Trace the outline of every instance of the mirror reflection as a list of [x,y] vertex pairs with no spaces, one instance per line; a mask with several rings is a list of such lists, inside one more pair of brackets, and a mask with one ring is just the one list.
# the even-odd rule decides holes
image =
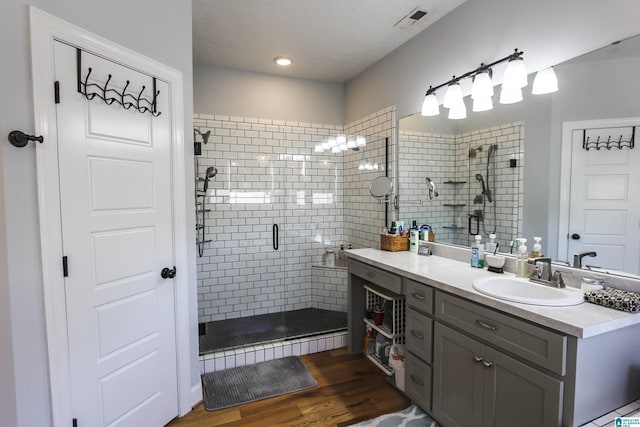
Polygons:
[[[530,251],[534,237],[541,237],[544,254],[573,265],[575,254],[597,252],[596,256],[581,257],[582,266],[614,273],[640,274],[640,198],[634,194],[634,170],[640,170],[637,148],[629,146],[586,150],[582,148],[584,137],[633,140],[640,125],[640,110],[637,103],[640,84],[634,77],[640,70],[640,37],[634,37],[554,66],[559,82],[560,91],[549,95],[530,95],[534,75],[529,75],[529,86],[523,90],[524,100],[518,104],[502,105],[495,101],[493,110],[471,114],[464,120],[450,120],[445,113],[435,117],[424,117],[418,114],[403,118],[399,122],[398,190],[399,200],[399,219],[409,223],[414,220],[434,226],[438,242],[469,246],[475,233],[483,234],[485,242],[494,231],[500,244],[500,252],[510,253],[510,243],[517,237],[525,237]],[[571,166],[583,156],[584,166],[595,173],[577,176]],[[597,202],[590,206],[575,204],[579,197],[596,195]],[[595,182],[591,187],[576,188],[576,182]],[[604,174],[609,176],[598,181],[592,178]],[[631,166],[624,171],[618,166],[624,163]],[[466,98],[467,108],[470,112],[471,100]],[[608,164],[609,172],[601,168],[603,164]],[[439,196],[433,197],[433,185]],[[628,201],[621,208],[620,199]]]

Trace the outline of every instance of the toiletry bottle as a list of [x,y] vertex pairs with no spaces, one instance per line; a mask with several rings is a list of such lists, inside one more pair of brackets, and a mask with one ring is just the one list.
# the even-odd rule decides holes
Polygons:
[[336,266],[343,267],[347,266],[346,265],[346,257],[344,249],[344,244],[341,244],[338,252],[336,258]]
[[435,242],[435,232],[431,226],[428,231],[428,241],[431,242]]
[[477,234],[475,237],[475,242],[472,246],[471,251],[472,249],[471,266],[475,268],[484,268],[483,250],[483,246],[481,242],[482,236]]
[[534,243],[532,251],[530,253],[530,258],[532,258],[543,257],[544,255],[541,244],[541,237],[534,237],[535,243]]
[[417,253],[418,251],[419,230],[417,226],[417,222],[413,220],[413,224],[409,232],[410,232],[410,243],[409,248],[411,252]]
[[517,249],[517,269],[516,273],[517,277],[527,277],[528,275],[527,267],[528,259],[527,255],[526,238],[515,239],[519,242]]
[[494,234],[490,234],[489,237],[489,241],[486,245],[486,252],[490,254],[494,254],[497,250],[497,244],[495,241],[496,235]]

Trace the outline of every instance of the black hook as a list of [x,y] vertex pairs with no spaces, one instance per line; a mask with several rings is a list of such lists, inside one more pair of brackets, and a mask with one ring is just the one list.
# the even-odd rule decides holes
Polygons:
[[14,130],[9,133],[8,138],[9,142],[13,145],[17,147],[25,147],[29,141],[37,141],[43,143],[44,140],[43,136],[37,136],[25,134],[25,133],[20,131]]

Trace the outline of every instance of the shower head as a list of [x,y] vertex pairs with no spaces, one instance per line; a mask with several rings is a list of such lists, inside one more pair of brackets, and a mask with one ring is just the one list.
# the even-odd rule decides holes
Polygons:
[[205,174],[207,179],[208,178],[212,178],[216,176],[218,171],[217,172],[217,168],[211,166],[207,168]]
[[206,169],[204,183],[203,191],[205,192],[208,190],[209,180],[213,178],[217,175],[217,168],[211,166]]
[[475,158],[477,153],[477,152],[481,152],[483,149],[483,147],[482,146],[478,146],[477,148],[470,147],[469,150],[469,155],[468,153],[469,158]]

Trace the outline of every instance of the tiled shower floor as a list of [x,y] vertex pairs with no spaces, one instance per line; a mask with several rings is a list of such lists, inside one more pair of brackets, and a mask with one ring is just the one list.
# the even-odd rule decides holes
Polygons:
[[199,325],[200,333],[199,342],[201,355],[227,349],[286,339],[291,339],[345,330],[347,325],[347,313],[310,308],[298,310],[204,323]]

